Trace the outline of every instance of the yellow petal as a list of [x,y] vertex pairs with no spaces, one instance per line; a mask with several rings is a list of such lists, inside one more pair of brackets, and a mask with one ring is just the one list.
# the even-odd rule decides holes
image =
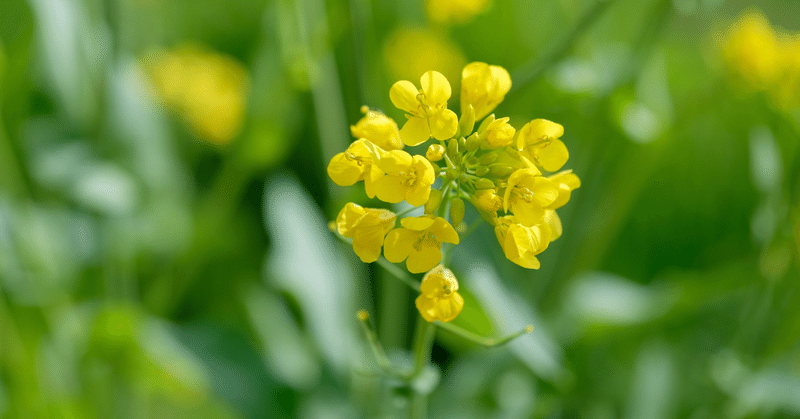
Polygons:
[[530,203],[518,200],[511,206],[511,210],[519,223],[525,226],[532,226],[542,222],[544,214],[544,210],[541,206],[534,203]]
[[409,255],[406,264],[410,273],[420,273],[428,271],[435,267],[441,261],[442,253],[438,247],[425,246],[418,250],[413,250]]
[[560,139],[553,139],[551,143],[545,147],[538,150],[538,161],[544,169],[550,172],[554,172],[560,169],[565,164],[569,157],[569,154],[566,146]]
[[384,233],[380,225],[376,225],[366,228],[361,228],[357,229],[353,237],[353,247],[354,251],[364,263],[370,263],[376,261],[380,255],[384,239]]
[[390,99],[395,106],[400,109],[412,114],[417,114],[419,105],[419,102],[417,98],[419,92],[415,86],[409,81],[403,80],[395,83],[390,90]]
[[375,181],[373,186],[377,197],[382,201],[390,203],[399,203],[406,199],[406,189],[404,185],[404,179],[398,176],[386,175]]
[[446,243],[459,244],[459,238],[458,234],[451,224],[441,217],[437,217],[432,225],[429,230],[434,234],[436,240],[442,243]]
[[436,71],[427,71],[421,78],[422,91],[424,92],[426,104],[433,108],[438,106],[446,108],[446,104],[451,95],[451,87],[445,76]]
[[436,172],[431,163],[424,157],[419,155],[414,155],[412,162],[412,168],[416,171],[417,175],[418,181],[429,185],[434,183],[436,176]]
[[370,170],[365,174],[364,179],[365,190],[368,197],[374,198],[376,194],[375,185],[376,181],[382,178],[385,173],[379,168],[375,165],[371,165]]
[[399,129],[395,121],[391,118],[380,112],[363,107],[362,111],[366,114],[356,125],[351,125],[351,132],[354,137],[366,139],[378,146],[386,150],[403,149],[403,143],[400,136]]
[[435,220],[427,216],[420,216],[418,217],[406,217],[401,220],[401,225],[405,228],[411,230],[417,231],[421,231],[425,230],[429,228],[434,224]]
[[434,306],[433,310],[438,320],[444,322],[448,322],[454,320],[462,310],[464,305],[464,299],[459,293],[455,292],[448,297],[440,299]]
[[349,186],[354,184],[359,180],[365,169],[363,165],[359,165],[358,162],[347,157],[346,153],[337,153],[331,160],[327,168],[327,172],[330,178],[339,186]]
[[427,298],[423,295],[419,295],[415,300],[415,304],[420,314],[426,321],[431,322],[436,320],[434,308],[435,306],[435,300]]
[[362,206],[351,202],[345,205],[338,215],[336,221],[338,233],[345,237],[352,237],[354,228],[361,219],[365,216],[366,212]]
[[423,143],[430,138],[431,134],[427,118],[407,115],[408,119],[400,131],[400,135],[404,143],[409,146],[415,146]]
[[458,129],[458,119],[456,114],[452,111],[448,109],[443,109],[442,111],[434,115],[429,118],[431,136],[439,140],[446,140],[452,138],[456,133]]
[[386,259],[393,263],[399,263],[406,259],[413,250],[413,246],[419,237],[419,233],[414,231],[403,228],[398,228],[389,232],[384,241],[384,255]]
[[406,194],[405,199],[407,203],[413,206],[420,206],[424,205],[428,200],[430,196],[431,190],[431,185],[423,182],[418,181],[415,185],[410,188],[406,189]]
[[562,125],[545,119],[537,119],[530,122],[531,132],[532,136],[537,139],[548,138],[556,139],[561,137],[564,133],[564,129]]
[[412,162],[412,156],[407,152],[400,150],[394,150],[383,153],[377,163],[377,166],[383,171],[389,175],[396,176],[405,171]]
[[558,215],[555,210],[547,210],[545,213],[544,220],[550,227],[551,231],[550,242],[554,241],[558,239],[562,234],[563,229],[561,221]]
[[546,178],[539,176],[533,177],[533,184],[529,188],[533,193],[535,202],[544,207],[554,202],[559,196],[559,190],[556,183]]

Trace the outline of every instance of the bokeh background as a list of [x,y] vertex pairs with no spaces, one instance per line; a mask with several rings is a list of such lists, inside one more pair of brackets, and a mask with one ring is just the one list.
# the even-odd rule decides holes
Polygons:
[[454,250],[453,266],[468,304],[455,323],[484,336],[497,336],[533,323],[536,331],[504,347],[486,350],[441,330],[434,345],[429,416],[440,418],[800,418],[800,1],[677,0],[267,0],[1,0],[0,5],[0,416],[11,418],[323,418],[398,417],[411,388],[378,375],[354,316],[358,308],[370,311],[380,339],[395,362],[406,362],[416,314],[410,290],[377,266],[365,266],[327,231],[327,224],[347,201],[376,206],[359,187],[339,188],[326,177],[326,162],[353,140],[349,132],[364,104],[402,120],[387,98],[390,84],[434,68],[447,76],[458,93],[462,65],[478,60],[508,68],[515,85],[497,111],[518,126],[541,117],[564,124],[571,167],[584,182],[561,212],[565,234],[541,255],[542,269],[529,272],[505,260],[491,228],[485,224]]

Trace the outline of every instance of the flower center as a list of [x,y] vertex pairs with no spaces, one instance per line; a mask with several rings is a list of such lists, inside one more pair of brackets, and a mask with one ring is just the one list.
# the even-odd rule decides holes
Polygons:
[[441,248],[442,244],[437,240],[432,232],[428,231],[421,235],[419,237],[413,246],[416,251],[421,251],[425,247],[430,247]]

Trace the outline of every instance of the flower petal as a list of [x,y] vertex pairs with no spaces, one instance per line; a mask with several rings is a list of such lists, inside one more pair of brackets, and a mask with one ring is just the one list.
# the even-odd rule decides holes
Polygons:
[[443,109],[442,111],[434,115],[429,118],[430,127],[430,131],[434,138],[438,140],[446,140],[452,138],[458,130],[458,117],[454,112],[448,109]]
[[446,243],[459,244],[459,236],[455,229],[445,219],[441,217],[437,217],[434,222],[430,229],[434,236],[436,240],[442,243]]
[[419,106],[419,102],[417,98],[419,91],[410,81],[403,80],[395,83],[390,90],[390,99],[397,108],[412,114],[417,114]]
[[411,273],[420,273],[428,271],[438,265],[442,258],[442,254],[439,248],[430,246],[424,246],[419,251],[415,250],[410,253],[406,262],[407,268]]
[[337,153],[331,160],[327,168],[327,172],[330,178],[339,186],[349,186],[354,184],[359,180],[365,169],[363,165],[359,165],[358,162],[347,157],[346,153]]
[[361,206],[351,202],[352,203],[347,203],[339,213],[336,221],[337,229],[340,234],[345,237],[353,237],[353,232],[359,221],[366,215],[366,210]]
[[417,231],[421,231],[425,230],[429,228],[433,225],[435,221],[433,218],[426,216],[421,216],[417,217],[406,217],[401,220],[401,225],[405,228],[411,230]]
[[406,196],[406,187],[405,189],[403,178],[396,176],[386,175],[375,181],[373,186],[377,197],[382,201],[390,203],[398,203],[403,201]]
[[428,71],[420,78],[422,90],[425,96],[425,101],[428,106],[434,108],[440,105],[439,107],[446,108],[446,104],[451,95],[451,87],[445,76],[436,71]]
[[398,228],[389,232],[384,241],[384,255],[386,259],[393,263],[399,263],[406,259],[413,250],[413,246],[419,237],[420,233],[403,228]]
[[544,147],[538,150],[538,161],[542,166],[542,167],[549,172],[554,172],[560,169],[567,161],[569,157],[568,149],[562,141],[558,139],[553,139],[551,143]]
[[412,116],[408,116],[408,120],[400,131],[400,135],[404,143],[409,146],[416,146],[426,141],[430,138],[431,134],[427,118]]
[[384,233],[380,225],[376,225],[358,229],[353,237],[353,247],[354,251],[364,263],[370,263],[376,261],[380,255],[384,240]]

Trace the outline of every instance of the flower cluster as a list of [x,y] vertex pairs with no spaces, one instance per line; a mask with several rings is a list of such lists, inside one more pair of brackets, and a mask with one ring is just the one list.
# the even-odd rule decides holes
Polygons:
[[[536,256],[561,235],[562,226],[556,210],[568,202],[572,191],[580,186],[580,179],[569,170],[559,171],[568,159],[568,151],[561,139],[565,129],[557,123],[542,119],[532,120],[517,130],[509,122],[509,117],[497,118],[492,112],[510,90],[510,75],[501,67],[474,61],[462,70],[460,119],[447,105],[453,91],[448,80],[437,71],[428,71],[421,78],[419,87],[405,80],[395,83],[389,92],[392,103],[407,114],[402,127],[381,112],[363,107],[364,117],[350,129],[356,140],[345,151],[334,156],[328,166],[328,174],[337,185],[348,186],[363,180],[367,196],[389,203],[406,202],[415,207],[424,206],[424,215],[402,218],[396,227],[397,214],[385,209],[365,208],[350,202],[340,211],[335,224],[340,235],[353,239],[353,249],[363,262],[375,262],[382,254],[392,263],[404,262],[411,273],[426,273],[416,305],[425,320],[450,321],[458,315],[464,303],[458,292],[458,283],[452,272],[441,265],[443,243],[458,244],[467,200],[494,229],[499,243],[508,260],[526,268],[539,269],[540,263]],[[432,140],[424,156],[408,154],[403,146],[417,146]]]

